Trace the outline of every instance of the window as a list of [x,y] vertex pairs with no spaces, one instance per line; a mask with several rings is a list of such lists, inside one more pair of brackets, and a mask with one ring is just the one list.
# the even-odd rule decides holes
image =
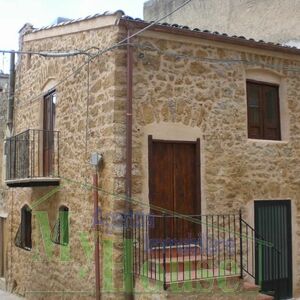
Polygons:
[[69,242],[69,211],[68,207],[62,205],[59,209],[59,216],[57,221],[55,225],[54,226],[52,234],[52,241],[57,244],[63,245],[67,245]]
[[32,240],[31,236],[32,232],[32,212],[28,205],[25,205],[21,210],[21,223],[17,232],[15,239],[15,244],[16,246],[26,250],[31,250],[32,246]]
[[259,82],[251,81],[247,81],[247,99],[248,121],[248,137],[256,139],[277,140],[281,140],[280,120],[279,97],[279,86],[271,84]]

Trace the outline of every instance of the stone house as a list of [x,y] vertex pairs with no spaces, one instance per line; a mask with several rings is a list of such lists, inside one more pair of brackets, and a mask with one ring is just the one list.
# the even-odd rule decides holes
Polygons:
[[[233,1],[227,0],[199,0],[191,2],[179,11],[167,17],[164,21],[173,24],[183,24],[194,28],[196,27],[205,30],[224,32],[231,35],[250,37],[255,39],[279,43],[300,44],[300,33],[298,29],[300,25],[299,17],[300,13],[300,1],[288,0],[283,1],[277,0],[265,0],[261,1],[253,0],[237,0]],[[152,21],[163,15],[166,15],[177,7],[185,2],[185,0],[149,0],[144,3],[144,19],[147,21]]]
[[299,197],[300,111],[300,49],[164,24],[157,24],[124,42],[118,42],[146,27],[149,23],[124,16],[121,11],[113,14],[96,15],[39,29],[27,25],[25,34],[21,32],[21,50],[25,52],[69,53],[73,55],[49,56],[23,53],[17,66],[13,134],[6,142],[6,184],[9,188],[9,231],[7,288],[30,299],[93,299],[95,278],[93,252],[94,222],[91,153],[97,152],[103,154],[103,162],[99,170],[99,225],[101,244],[100,255],[101,259],[100,274],[103,299],[133,298],[139,299],[168,298],[182,298],[185,290],[193,299],[244,299],[249,296],[256,297],[259,289],[282,299],[300,295],[299,244],[300,201]]

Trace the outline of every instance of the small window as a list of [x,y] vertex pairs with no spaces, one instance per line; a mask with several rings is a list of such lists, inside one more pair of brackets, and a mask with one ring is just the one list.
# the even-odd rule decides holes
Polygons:
[[59,209],[59,214],[58,219],[55,224],[52,233],[52,241],[57,244],[64,245],[68,245],[69,241],[69,211],[68,207],[62,205]]
[[247,100],[248,122],[248,137],[256,139],[277,140],[281,140],[280,120],[279,97],[279,86],[265,83],[251,81],[247,81]]
[[31,250],[32,246],[32,211],[27,204],[21,209],[21,223],[17,232],[15,239],[15,244],[16,246],[26,250]]

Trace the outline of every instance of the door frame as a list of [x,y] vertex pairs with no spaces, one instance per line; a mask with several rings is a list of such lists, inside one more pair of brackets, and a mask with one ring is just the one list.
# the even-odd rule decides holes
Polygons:
[[152,180],[153,176],[152,175],[153,173],[151,161],[152,157],[152,152],[153,142],[167,143],[182,144],[192,144],[196,145],[196,183],[197,181],[196,190],[196,213],[194,214],[201,214],[202,205],[201,204],[201,172],[200,168],[201,164],[201,156],[200,158],[201,153],[200,151],[201,147],[200,138],[197,138],[197,139],[193,141],[177,140],[157,139],[153,139],[153,135],[148,135],[148,176],[149,198],[149,205],[151,205],[151,196],[152,198],[151,192]]
[[[255,231],[256,229],[257,231],[256,222],[256,205],[262,204],[264,203],[268,204],[273,203],[286,203],[287,205],[287,230],[289,234],[287,242],[289,247],[287,251],[288,253],[287,262],[290,267],[288,276],[290,277],[290,286],[289,286],[291,293],[291,294],[293,298],[294,290],[294,281],[293,272],[294,274],[293,266],[293,262],[294,258],[293,255],[294,251],[293,246],[293,220],[292,207],[292,203],[291,199],[279,199],[257,200],[259,199],[255,200],[254,201],[253,218]],[[256,247],[255,250],[255,277],[257,277],[256,262]]]

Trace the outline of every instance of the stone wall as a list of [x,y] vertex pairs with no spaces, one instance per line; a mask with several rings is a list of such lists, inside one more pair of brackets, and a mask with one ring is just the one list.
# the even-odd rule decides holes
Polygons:
[[[102,215],[107,225],[103,230],[101,225],[101,241],[105,240],[108,248],[103,249],[113,255],[112,265],[102,265],[113,276],[106,279],[106,285],[117,282],[121,286],[123,282],[120,267],[122,260],[120,244],[122,228],[112,228],[112,213],[122,208],[123,202],[114,194],[124,192],[124,186],[118,186],[118,178],[124,176],[124,169],[118,163],[119,150],[125,141],[124,137],[115,140],[115,136],[124,125],[124,120],[119,112],[124,106],[124,92],[117,89],[115,81],[125,82],[127,74],[121,69],[113,51],[93,59],[89,64],[87,55],[59,58],[49,58],[33,55],[22,55],[17,68],[16,93],[14,123],[15,133],[19,133],[29,128],[42,129],[42,107],[43,93],[55,85],[57,96],[55,129],[60,132],[59,142],[60,188],[33,209],[33,246],[31,252],[16,248],[13,242],[20,223],[20,214],[23,204],[35,205],[43,196],[53,192],[53,187],[10,188],[9,199],[12,210],[10,217],[9,271],[8,284],[9,289],[30,299],[60,299],[64,296],[68,299],[94,299],[93,295],[95,283],[94,260],[93,202],[91,184],[94,171],[89,162],[91,153],[95,151],[103,154],[104,161],[99,174],[99,196]],[[102,49],[115,43],[119,39],[117,26],[111,26],[97,29],[59,36],[23,42],[22,50],[26,51],[90,49],[90,53],[95,53],[96,49]],[[41,218],[52,229],[58,217],[58,210],[60,205],[68,206],[70,214],[70,248],[56,245],[50,242],[49,248],[45,247],[45,238],[49,240],[49,234],[42,236],[39,216],[44,213]],[[82,68],[68,78],[69,74],[83,64]]]
[[[299,224],[300,220],[299,177],[300,132],[299,127],[300,107],[298,103],[300,95],[300,74],[283,67],[300,69],[299,57],[283,54],[184,37],[148,31],[134,40],[133,141],[133,192],[136,210],[148,211],[148,166],[147,137],[151,134],[155,138],[170,140],[189,140],[201,139],[201,181],[202,213],[229,213],[241,208],[248,221],[253,225],[253,201],[260,199],[292,199],[293,251],[294,267],[299,263]],[[93,171],[88,162],[91,151],[103,152],[104,162],[100,172],[100,201],[106,225],[101,234],[101,239],[106,246],[101,252],[113,265],[102,264],[103,297],[111,299],[123,298],[123,293],[108,294],[104,292],[110,287],[119,288],[122,284],[122,231],[114,213],[124,211],[125,156],[126,50],[122,47],[95,59],[62,83],[57,86],[57,108],[56,129],[60,131],[60,163],[61,189],[36,207],[33,228],[33,249],[29,252],[17,248],[12,244],[20,222],[20,210],[25,203],[32,204],[50,191],[51,187],[20,188],[10,189],[9,200],[13,212],[10,217],[10,231],[9,286],[11,290],[24,295],[29,299],[90,299],[94,288],[92,210],[93,212],[92,191],[86,184],[91,182]],[[16,133],[31,128],[41,128],[42,94],[50,87],[64,80],[69,73],[86,61],[86,57],[80,56],[69,58],[44,58],[23,56],[18,66],[16,106],[14,123]],[[286,128],[283,140],[273,142],[247,139],[247,117],[245,83],[247,78],[256,75],[260,78],[275,78],[283,83],[282,97],[284,113],[282,126]],[[86,49],[92,46],[103,48],[114,43],[126,34],[124,29],[114,26],[23,43],[23,50],[62,49]],[[52,227],[57,217],[58,207],[63,204],[70,208],[70,259],[59,256],[67,249],[53,244],[53,257],[47,256],[38,224],[38,212],[45,212]],[[293,267],[295,296],[299,295],[300,283],[299,269]],[[157,298],[168,298],[167,293],[161,293]],[[113,242],[112,250],[108,245]],[[82,294],[73,294],[79,290]]]
[[[201,143],[201,199],[202,214],[219,214],[236,212],[242,207],[244,217],[253,225],[254,200],[269,199],[291,199],[292,205],[294,280],[295,297],[300,291],[300,272],[295,266],[299,263],[299,225],[300,220],[299,175],[300,132],[299,128],[300,108],[298,104],[300,96],[300,79],[299,72],[286,70],[295,66],[299,71],[300,63],[299,58],[277,53],[216,43],[171,35],[147,32],[141,37],[135,38],[134,63],[133,134],[133,183],[134,197],[148,206],[148,135],[152,135],[154,139],[193,141],[200,137]],[[248,140],[247,132],[246,78],[264,81],[281,82],[281,112],[283,137],[283,141]],[[149,211],[142,205],[137,208],[142,211]],[[248,63],[230,62],[233,60],[242,60]]]
[[[262,1],[252,0],[200,0],[196,1],[192,1],[180,10],[165,19],[164,22],[187,25],[193,28],[199,28],[202,30],[216,31],[233,35],[243,36],[260,40],[284,43],[291,41],[300,40],[300,34],[298,29],[300,25],[299,17],[300,5],[299,1],[289,0],[282,1],[278,0],[266,0]],[[152,21],[169,13],[184,2],[186,0],[149,0],[144,5],[144,19],[148,21]]]

